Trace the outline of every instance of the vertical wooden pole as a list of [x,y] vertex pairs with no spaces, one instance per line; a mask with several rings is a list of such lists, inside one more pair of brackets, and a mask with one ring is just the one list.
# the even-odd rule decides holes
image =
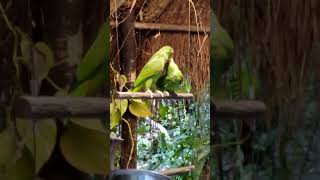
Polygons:
[[[129,83],[129,87],[132,88],[133,83],[136,77],[136,65],[137,47],[135,37],[135,33],[134,24],[135,20],[134,11],[131,12],[131,13],[125,16],[126,20],[119,25],[119,39],[120,45],[123,45],[120,51],[121,73],[125,75],[128,79]],[[127,120],[130,124],[130,130],[125,122],[122,122],[122,139],[125,139],[122,143],[122,150],[121,155],[120,166],[122,169],[131,168],[136,168],[137,150],[137,118],[128,111],[124,114],[123,118]],[[134,143],[132,144],[131,136],[132,136]],[[131,150],[132,146],[134,146],[132,152]]]
[[[210,106],[210,117],[211,121],[210,128],[210,143],[211,147],[213,145],[220,144],[221,142],[221,138],[217,120],[216,113],[216,108],[215,104],[211,101]],[[223,168],[223,164],[222,153],[220,148],[214,148],[216,149],[211,149],[211,161],[216,161],[217,165],[216,174],[216,176],[218,180],[222,180],[224,179]],[[213,156],[215,156],[215,159],[213,159]],[[213,177],[213,174],[211,174],[211,177]]]

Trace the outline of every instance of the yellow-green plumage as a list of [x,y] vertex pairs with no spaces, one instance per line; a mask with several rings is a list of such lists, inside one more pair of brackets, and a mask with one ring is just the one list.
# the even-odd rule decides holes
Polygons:
[[183,81],[183,75],[182,73],[172,58],[169,63],[168,68],[166,74],[159,79],[157,83],[157,87],[162,91],[174,92],[180,89],[180,86]]
[[211,77],[215,82],[216,83],[221,80],[222,74],[224,74],[230,68],[233,63],[233,59],[234,47],[233,42],[231,38],[227,32],[220,24],[215,14],[211,11],[212,15],[211,32],[212,30],[211,37],[211,52],[210,54],[212,59],[211,68]]
[[137,92],[141,90],[155,90],[157,89],[156,84],[159,78],[164,75],[166,70],[165,69],[166,64],[168,63],[173,54],[173,48],[169,46],[164,46],[155,53],[149,60],[142,69],[139,75],[135,81],[134,83],[134,87],[132,91],[133,92]]
[[108,79],[109,75],[109,61],[108,57],[109,51],[109,47],[106,45],[109,39],[110,33],[109,20],[107,19],[100,29],[95,40],[91,46],[85,54],[81,62],[77,68],[76,81],[71,88],[69,93],[73,96],[90,96],[95,94],[99,88],[100,88],[105,84]]

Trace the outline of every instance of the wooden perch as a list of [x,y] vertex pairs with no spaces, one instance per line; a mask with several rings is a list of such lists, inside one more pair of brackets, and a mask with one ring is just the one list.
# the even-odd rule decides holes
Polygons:
[[116,92],[115,94],[115,98],[118,99],[191,99],[193,98],[193,94],[189,93],[185,93],[169,94],[163,94],[163,97],[160,93],[156,92],[153,92],[151,98],[151,93],[145,92]]
[[114,137],[110,136],[110,141],[115,143],[119,143],[123,141],[123,139],[118,137]]
[[28,118],[39,118],[62,117],[66,117],[70,116],[77,117],[108,117],[109,107],[109,98],[89,97],[58,97],[40,96],[36,97],[28,96],[22,96],[17,99],[15,106],[16,114],[17,117]]
[[245,101],[214,101],[215,107],[216,107],[215,112],[215,116],[220,118],[220,117],[224,118],[241,117],[252,117],[264,114],[266,111],[266,106],[263,102],[259,101],[249,101],[243,100]]
[[195,167],[196,166],[185,166],[187,167],[173,168],[162,170],[158,173],[168,176],[171,176],[179,174],[188,173],[192,171]]
[[[165,31],[182,32],[186,32],[197,33],[199,30],[199,33],[210,33],[210,27],[203,27],[203,28],[195,26],[181,25],[169,24],[165,24],[147,23],[136,22],[134,23],[135,29],[146,30],[152,30]],[[112,27],[116,27],[116,23],[113,21],[111,21],[110,24]]]

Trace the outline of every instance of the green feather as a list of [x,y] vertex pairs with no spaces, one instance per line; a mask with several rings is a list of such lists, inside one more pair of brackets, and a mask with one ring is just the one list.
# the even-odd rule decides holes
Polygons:
[[74,96],[83,96],[94,95],[98,89],[102,87],[107,80],[109,75],[109,58],[108,60],[109,48],[107,44],[109,40],[109,21],[107,20],[102,26],[99,31],[97,37],[85,55],[78,67],[76,75],[76,81],[73,85],[70,90],[70,94]]
[[173,51],[172,47],[168,46],[164,46],[155,53],[149,60],[142,69],[140,73],[134,83],[134,88],[131,92],[137,92],[141,90],[141,89],[148,90],[156,90],[156,84],[159,78],[164,74],[165,70],[165,66],[169,61],[170,57],[173,55]]
[[172,58],[169,64],[167,71],[165,75],[160,78],[157,84],[157,87],[162,91],[174,92],[180,89],[180,86],[183,81],[183,75],[182,73],[176,64]]
[[[108,56],[109,48],[108,44],[109,38],[109,24],[108,26],[109,21],[107,20],[101,27],[97,37],[85,55],[78,67],[76,75],[77,81],[82,81],[91,75],[95,73],[96,69],[98,69],[102,64],[106,64],[106,63]],[[108,74],[108,72],[105,73]]]
[[211,50],[210,55],[213,59],[213,61],[211,64],[211,75],[213,80],[217,83],[221,80],[221,76],[230,68],[233,63],[234,46],[231,38],[224,28],[221,26],[215,14],[212,11],[212,19],[211,28],[212,32],[211,39]]

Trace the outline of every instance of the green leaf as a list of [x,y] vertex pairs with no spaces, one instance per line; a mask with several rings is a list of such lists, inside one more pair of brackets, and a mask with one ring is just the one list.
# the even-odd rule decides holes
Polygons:
[[11,165],[9,165],[5,168],[3,173],[0,173],[0,179],[3,180],[34,180],[34,163],[32,157],[29,152],[25,149],[24,150],[21,157],[13,164]]
[[29,64],[30,62],[33,43],[31,39],[30,39],[26,33],[22,32],[20,32],[21,36],[20,46],[21,52],[22,58],[23,56],[23,61],[21,61],[25,64]]
[[163,103],[160,103],[159,114],[161,118],[166,118],[164,117],[168,114],[169,108],[168,106],[163,105]]
[[116,107],[115,103],[110,103],[110,121],[111,119],[110,124],[111,122],[110,127],[110,129],[114,129],[121,121],[121,114],[120,110]]
[[104,133],[106,132],[106,128],[104,128],[102,123],[100,119],[88,118],[76,118],[74,117],[70,119],[71,122],[79,126],[94,130]]
[[61,138],[60,145],[61,150],[63,155],[68,162],[73,166],[78,169],[84,172],[91,174],[97,174],[106,175],[109,167],[109,162],[108,145],[107,134],[97,131],[85,128],[72,124],[64,133]]
[[122,75],[119,77],[119,82],[120,90],[124,89],[122,88],[125,87],[126,84],[128,80],[127,80],[126,76]]
[[0,168],[3,167],[14,158],[16,149],[16,145],[15,138],[13,133],[8,130],[10,129],[4,129],[0,134]]
[[134,115],[138,117],[147,117],[153,114],[151,112],[150,109],[150,105],[146,102],[148,101],[143,101],[139,99],[140,100],[136,99],[132,99],[134,100],[131,100],[129,107],[130,112]]
[[125,99],[121,100],[117,99],[116,98],[115,103],[117,107],[120,111],[121,112],[121,116],[124,116],[122,115],[126,112],[128,105],[128,100]]
[[36,64],[36,72],[37,72],[39,77],[37,77],[41,80],[47,77],[48,74],[51,68],[53,67],[54,63],[54,54],[53,52],[46,43],[42,42],[37,42],[34,47],[44,56],[44,60],[43,58],[42,61],[38,58]]
[[36,155],[34,152],[34,143],[33,128],[32,121],[28,119],[17,119],[17,126],[18,132],[26,146],[32,154],[35,159],[36,171],[37,172],[38,172],[48,159],[53,151],[56,141],[57,132],[57,128],[54,119],[43,119],[36,122],[35,131],[35,137]]

